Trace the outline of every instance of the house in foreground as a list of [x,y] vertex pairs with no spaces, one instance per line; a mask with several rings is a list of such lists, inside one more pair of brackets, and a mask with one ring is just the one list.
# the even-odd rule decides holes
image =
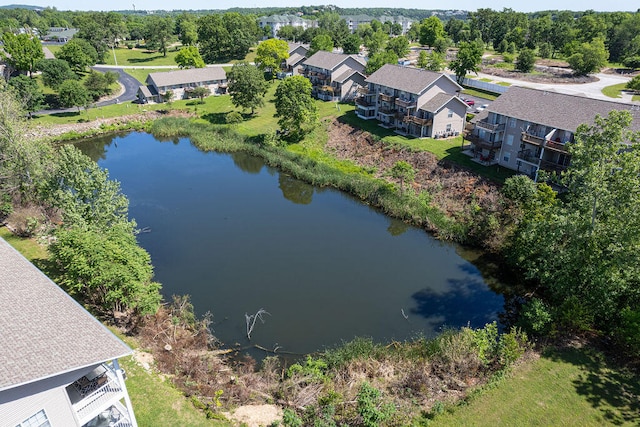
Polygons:
[[353,99],[357,94],[357,89],[363,86],[365,81],[366,76],[363,74],[366,64],[365,60],[355,55],[351,55],[322,51],[318,51],[303,62],[300,70],[300,74],[308,78],[312,84],[312,95],[318,99],[327,100],[346,100]]
[[303,62],[307,59],[306,56],[310,48],[307,45],[295,43],[288,43],[288,50],[289,56],[283,63],[281,68],[283,73],[286,75],[299,75],[300,68]]
[[567,146],[574,142],[575,133],[580,124],[593,124],[596,114],[605,117],[613,110],[629,110],[633,116],[631,130],[640,131],[640,107],[635,105],[515,86],[511,86],[507,91],[490,104],[488,109],[477,115],[472,121],[473,127],[471,133],[466,137],[470,144],[470,154],[486,164],[497,164],[528,175],[536,181],[540,170],[557,173],[566,169],[571,161]]
[[460,135],[464,128],[467,105],[457,96],[462,87],[446,75],[422,69],[386,64],[366,79],[367,86],[359,89],[359,96],[356,100],[356,114],[361,118],[367,120],[378,120],[381,126],[394,130],[398,133],[418,137],[442,138]]
[[132,354],[132,350],[0,237],[0,425],[12,427],[90,426],[137,427],[122,372],[116,359]]
[[173,93],[172,100],[178,100],[191,98],[190,92],[197,87],[201,86],[206,87],[210,90],[212,95],[216,95],[226,93],[227,85],[227,80],[226,73],[222,67],[207,67],[203,68],[195,68],[163,72],[150,73],[146,80],[146,86],[140,86],[137,95],[139,103],[158,102],[163,102],[165,94],[170,91]]

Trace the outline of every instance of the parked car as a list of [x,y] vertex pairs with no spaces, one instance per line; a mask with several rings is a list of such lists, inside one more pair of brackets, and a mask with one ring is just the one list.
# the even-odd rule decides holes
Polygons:
[[472,99],[460,98],[469,106],[473,106],[475,105],[475,101]]
[[473,112],[477,114],[478,113],[479,113],[485,110],[487,108],[483,106],[480,106],[476,108]]

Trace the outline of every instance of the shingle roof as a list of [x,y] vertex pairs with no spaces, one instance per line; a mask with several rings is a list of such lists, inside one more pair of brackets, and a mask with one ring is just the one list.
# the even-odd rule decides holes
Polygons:
[[226,79],[226,73],[222,67],[208,67],[204,68],[197,68],[163,72],[150,73],[149,77],[157,87],[161,87],[175,85],[179,85]]
[[349,55],[345,54],[333,53],[321,50],[317,52],[305,61],[304,61],[303,65],[307,65],[324,69],[331,70],[335,69],[337,66],[341,64],[350,57],[354,59],[363,65],[365,65],[364,60],[356,55]]
[[147,98],[149,98],[153,96],[150,90],[150,87],[148,86],[141,86],[140,85],[139,90],[142,94],[144,96]]
[[440,73],[422,69],[410,67],[404,67],[392,64],[386,64],[369,76],[366,81],[370,83],[378,84],[411,93],[415,94],[419,94],[441,78],[449,79],[450,78]]
[[640,112],[637,107],[633,110],[633,105],[573,95],[527,88],[512,85],[506,92],[493,101],[488,109],[491,112],[531,122],[565,130],[575,131],[580,124],[586,123],[593,124],[596,115],[607,116],[611,110],[629,110],[633,117],[633,121],[631,125],[631,130],[640,131]]
[[301,43],[297,43],[287,42],[288,46],[288,51],[290,54],[297,49],[301,47],[305,49],[305,51],[308,51],[309,50],[309,46]]
[[419,109],[434,113],[438,111],[450,101],[456,97],[461,103],[465,103],[456,96],[442,92],[435,95],[424,104],[421,106],[419,106]]
[[305,59],[305,56],[297,53],[293,53],[290,57],[286,59],[286,64],[292,66],[294,66],[299,63]]
[[364,79],[364,74],[363,74],[358,71],[354,71],[356,70],[349,69],[332,80],[337,83],[343,83],[355,74],[360,74]]
[[0,391],[6,389],[130,354],[132,350],[120,340],[54,283],[10,246],[6,241],[0,238]]

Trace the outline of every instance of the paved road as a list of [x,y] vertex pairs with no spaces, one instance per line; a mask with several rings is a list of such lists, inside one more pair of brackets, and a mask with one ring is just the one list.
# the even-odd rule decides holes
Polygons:
[[126,102],[135,100],[137,97],[137,90],[143,84],[120,68],[109,68],[102,66],[94,66],[93,69],[97,71],[104,72],[108,71],[117,72],[119,75],[119,82],[124,86],[125,90],[123,94],[122,94],[116,99],[100,102],[95,105],[99,106],[110,105],[119,102]]
[[505,82],[519,86],[558,92],[567,94],[583,96],[611,101],[626,102],[631,103],[632,95],[623,93],[621,98],[616,99],[608,97],[601,92],[603,88],[609,86],[627,82],[632,78],[619,75],[599,73],[594,76],[598,78],[597,82],[578,84],[567,84],[557,83],[551,84],[535,83],[516,79],[504,78],[482,73],[478,73],[478,78],[485,78],[497,82]]

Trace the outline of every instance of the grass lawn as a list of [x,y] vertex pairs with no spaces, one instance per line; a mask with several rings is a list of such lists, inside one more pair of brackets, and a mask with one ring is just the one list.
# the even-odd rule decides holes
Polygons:
[[462,93],[471,96],[483,98],[489,100],[495,100],[500,95],[498,94],[493,94],[495,93],[480,90],[469,87],[465,87]]
[[601,426],[609,425],[636,426],[640,424],[640,385],[638,378],[612,367],[604,361],[601,354],[589,349],[567,349],[560,351],[550,351],[538,360],[516,367],[509,377],[502,381],[495,387],[476,396],[468,405],[455,408],[452,413],[447,412],[436,417],[431,425],[436,426]]
[[114,50],[110,50],[105,54],[105,65],[116,65],[114,58],[114,51],[117,61],[117,65],[124,66],[130,65],[141,66],[147,66],[152,67],[160,65],[165,66],[174,66],[177,68],[175,57],[178,51],[173,47],[169,48],[166,57],[160,52],[137,48],[131,49],[124,47],[119,47]]
[[605,87],[600,91],[606,96],[613,98],[621,98],[621,91],[625,89],[626,87],[626,83],[622,83],[618,84]]
[[3,226],[0,226],[0,237],[7,241],[12,246],[17,250],[27,259],[32,262],[38,262],[46,260],[48,257],[48,253],[45,247],[39,244],[32,238],[27,239],[16,236],[10,230]]

